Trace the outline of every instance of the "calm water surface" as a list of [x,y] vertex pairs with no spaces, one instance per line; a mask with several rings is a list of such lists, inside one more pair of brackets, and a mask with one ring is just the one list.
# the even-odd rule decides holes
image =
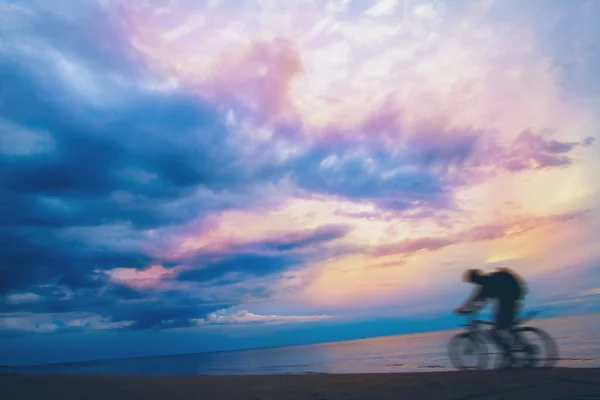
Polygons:
[[[440,371],[452,369],[446,353],[446,343],[458,330],[442,331],[365,339],[350,341],[253,350],[126,359],[60,364],[15,368],[5,372],[33,373],[98,374],[127,375],[132,374],[162,374],[175,375],[192,374],[215,375],[303,373],[362,373]],[[586,315],[534,320],[527,324],[546,330],[557,342],[561,356],[557,366],[570,367],[600,367],[600,314]]]

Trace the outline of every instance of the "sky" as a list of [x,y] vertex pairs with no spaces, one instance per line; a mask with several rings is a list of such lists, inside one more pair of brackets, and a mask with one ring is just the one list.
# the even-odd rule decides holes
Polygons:
[[461,322],[450,313],[473,289],[460,280],[463,269],[511,267],[527,281],[526,308],[542,310],[548,316],[600,311],[600,194],[599,171],[600,71],[600,2],[589,0],[556,1],[282,0],[209,1],[173,0],[0,0],[0,277],[0,364],[12,365],[259,347],[363,337],[457,326]]

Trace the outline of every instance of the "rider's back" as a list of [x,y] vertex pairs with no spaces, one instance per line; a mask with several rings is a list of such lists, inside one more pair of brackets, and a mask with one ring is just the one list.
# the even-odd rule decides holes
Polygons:
[[508,269],[500,269],[482,278],[482,297],[498,299],[499,300],[518,300],[522,298],[525,293],[525,288],[522,279],[514,272]]

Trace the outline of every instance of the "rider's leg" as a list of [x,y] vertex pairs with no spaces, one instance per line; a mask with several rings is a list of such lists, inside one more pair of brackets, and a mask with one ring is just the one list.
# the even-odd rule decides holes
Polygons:
[[505,329],[499,329],[496,327],[490,331],[490,335],[503,352],[504,361],[506,367],[510,366],[513,362],[513,357],[511,351],[511,346],[507,336],[509,332]]
[[519,309],[520,305],[518,301],[511,299],[509,299],[501,302],[501,307],[503,310],[503,314],[504,314],[502,323],[504,328],[507,330],[508,338],[511,342],[515,342],[517,338],[516,334],[512,331],[517,321],[517,316]]
[[500,302],[496,313],[495,324],[495,329],[492,329],[491,336],[496,342],[502,350],[505,358],[506,366],[510,366],[513,362],[513,358],[511,350],[512,340],[511,336],[512,334],[511,329],[514,323],[514,308],[507,302]]

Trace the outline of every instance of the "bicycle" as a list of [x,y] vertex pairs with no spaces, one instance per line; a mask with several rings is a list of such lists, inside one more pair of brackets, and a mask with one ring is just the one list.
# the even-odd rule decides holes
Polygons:
[[[522,368],[543,367],[553,367],[558,357],[558,349],[552,338],[544,331],[538,328],[521,326],[526,322],[534,318],[539,312],[531,312],[524,317],[518,320],[510,331],[509,340],[513,361],[511,365],[506,365],[507,361],[502,352],[499,362],[503,366]],[[448,351],[449,357],[454,367],[461,370],[476,369],[486,369],[488,365],[488,356],[496,353],[488,353],[487,348],[490,343],[498,346],[488,331],[482,328],[485,325],[494,325],[493,322],[475,319],[473,313],[465,313],[469,315],[468,323],[463,325],[468,330],[452,337],[448,344]],[[467,356],[475,356],[476,366],[468,366],[462,358]],[[530,340],[524,336],[531,333],[535,339]],[[539,356],[545,354],[544,358]]]

